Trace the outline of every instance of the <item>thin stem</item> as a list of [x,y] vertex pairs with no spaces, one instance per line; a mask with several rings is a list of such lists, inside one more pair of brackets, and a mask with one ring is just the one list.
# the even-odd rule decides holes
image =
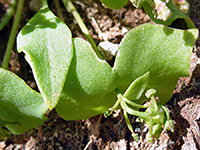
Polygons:
[[124,113],[124,117],[127,125],[132,134],[134,133],[134,132],[129,119],[128,116],[127,111],[125,110],[123,110]]
[[60,6],[60,4],[58,0],[55,0],[55,5],[57,10],[58,16],[63,22],[64,20],[64,16],[63,18],[62,10]]
[[114,105],[112,106],[114,107],[112,107],[107,111],[104,113],[104,116],[107,117],[112,114],[113,111],[116,110],[120,103],[122,99],[122,93],[118,90],[120,89],[115,89],[116,95],[117,93],[117,98],[118,98]]
[[7,69],[8,67],[11,55],[11,51],[12,51],[16,36],[20,20],[23,7],[24,1],[25,0],[19,0],[18,3],[16,14],[16,19],[15,17],[11,32],[8,43],[6,50],[6,52],[3,60],[2,67],[2,68]]
[[96,53],[99,58],[102,59],[104,58],[101,55],[101,54],[98,49],[92,37],[91,36],[91,35],[88,30],[81,17],[71,1],[72,0],[62,0],[66,8],[69,13],[73,13],[72,14],[77,22],[81,30],[90,43],[92,47]]
[[139,139],[138,135],[133,131],[133,130],[132,126],[128,117],[128,115],[126,111],[127,110],[123,110],[124,114],[124,117],[129,130],[130,130],[132,136],[137,143]]
[[1,21],[0,26],[0,31],[4,28],[11,18],[14,12],[17,1],[18,0],[12,0],[10,6],[10,7],[7,11],[5,15]]
[[128,103],[126,104],[129,104],[135,107],[140,108],[147,108],[148,106],[147,105],[143,105],[135,103],[134,102],[129,100],[125,98],[121,98],[126,102]]
[[129,112],[129,114],[144,118],[150,117],[149,116],[149,114],[145,112],[141,112],[136,110],[134,110],[128,107],[124,101],[122,100],[120,104],[121,104],[122,109],[127,111],[128,114]]
[[44,8],[48,7],[48,3],[47,0],[41,0],[42,4],[42,8]]
[[122,99],[122,94],[118,88],[116,89],[115,90],[115,91],[117,95],[118,100],[116,102],[111,109],[113,110],[117,109],[117,108],[119,105]]
[[149,131],[148,135],[149,133],[148,140],[150,143],[153,143],[153,135],[152,137],[153,131],[153,123],[152,118],[150,118],[149,125]]

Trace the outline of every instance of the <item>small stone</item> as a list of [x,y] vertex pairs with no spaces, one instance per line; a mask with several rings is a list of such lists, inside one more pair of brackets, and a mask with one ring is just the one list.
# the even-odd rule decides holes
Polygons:
[[112,60],[113,57],[116,56],[116,55],[118,51],[118,44],[114,44],[108,41],[103,41],[105,42],[100,42],[98,46],[99,51],[100,51],[103,56],[104,59],[107,60]]

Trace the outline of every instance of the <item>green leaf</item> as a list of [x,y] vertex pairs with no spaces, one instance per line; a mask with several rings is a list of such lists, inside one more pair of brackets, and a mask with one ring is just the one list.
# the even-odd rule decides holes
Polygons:
[[[198,34],[198,29],[192,29],[184,31],[170,28],[159,25],[148,24],[144,24],[131,30],[127,34],[122,40],[119,46],[119,51],[117,55],[113,70],[117,76],[116,81],[119,89],[123,90],[127,89],[130,84],[138,77],[146,73],[146,72],[150,72],[150,76],[148,85],[146,89],[153,88],[157,90],[157,94],[156,96],[160,97],[160,103],[165,104],[170,98],[177,82],[178,78],[185,76],[189,76],[191,54],[193,46],[197,38]],[[137,103],[143,103],[142,102]]]
[[114,74],[112,73],[112,69],[107,62],[98,58],[92,49],[88,42],[78,38],[75,38],[73,42],[74,46],[74,51],[75,53],[69,71],[63,91],[61,98],[56,108],[56,110],[60,116],[67,120],[75,120],[86,119],[93,116],[100,114],[104,112],[113,105],[117,98],[116,98],[114,90],[116,86],[114,82]]
[[150,78],[150,73],[148,72],[143,75],[139,77],[131,83],[131,84],[125,92],[123,96],[124,97],[130,100],[136,100],[140,98],[146,88],[148,84],[149,76]]
[[30,129],[38,126],[42,124],[46,118],[44,115],[48,108],[47,107],[43,100],[42,96],[38,93],[33,90],[29,87],[18,77],[11,72],[0,68],[0,116],[0,120],[3,120],[5,122],[13,122],[13,124],[9,123],[5,126],[14,134],[20,134]]
[[40,91],[46,103],[50,109],[54,108],[58,102],[63,88],[70,64],[73,56],[72,48],[71,33],[67,26],[59,19],[47,8],[45,7],[38,12],[27,24],[21,31],[17,38],[17,47],[19,52],[23,51],[26,55],[26,59],[29,63],[33,71],[33,73]]
[[127,0],[101,0],[102,3],[107,7],[113,9],[120,9],[129,1]]

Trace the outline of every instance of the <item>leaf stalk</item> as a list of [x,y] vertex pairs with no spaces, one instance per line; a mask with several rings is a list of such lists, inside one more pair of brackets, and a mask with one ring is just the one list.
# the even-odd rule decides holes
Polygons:
[[14,12],[16,6],[17,0],[12,0],[10,6],[10,7],[7,11],[5,15],[2,19],[0,23],[0,31],[4,28],[11,18]]
[[16,16],[14,20],[13,26],[12,27],[10,36],[8,42],[5,55],[3,60],[2,67],[2,68],[7,69],[8,67],[11,56],[11,54],[14,44],[16,36],[18,30],[19,24],[21,17],[21,15],[24,3],[24,0],[19,0],[18,3],[16,14]]
[[100,59],[104,59],[103,58],[97,47],[86,26],[77,10],[71,1],[72,0],[62,0],[64,5],[65,5],[66,8],[69,13],[73,13],[72,14],[77,22],[80,28],[84,35],[88,40],[97,55]]
[[48,3],[47,0],[41,0],[42,4],[42,8],[44,8],[48,7]]

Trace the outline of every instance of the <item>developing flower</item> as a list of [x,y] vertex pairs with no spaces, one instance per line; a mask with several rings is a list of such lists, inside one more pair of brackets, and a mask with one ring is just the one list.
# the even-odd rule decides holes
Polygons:
[[185,0],[172,0],[173,2],[182,12],[187,13],[189,9],[189,3]]
[[157,12],[157,19],[163,20],[164,21],[168,20],[171,16],[172,14],[170,10],[167,6],[166,3],[170,2],[168,1],[170,0],[161,1],[163,0],[154,0],[155,4],[155,9]]

